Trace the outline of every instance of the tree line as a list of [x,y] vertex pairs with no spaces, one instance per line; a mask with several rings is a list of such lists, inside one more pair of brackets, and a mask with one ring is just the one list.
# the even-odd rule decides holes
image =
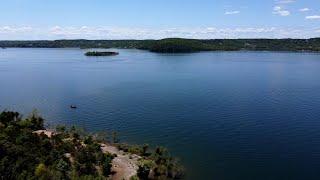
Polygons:
[[320,38],[302,39],[207,39],[209,40],[194,39],[168,38],[170,39],[154,40],[86,40],[82,39],[76,40],[66,40],[44,41],[0,41],[0,47],[39,48],[116,48],[139,49],[149,50],[153,52],[168,53],[177,53],[207,51],[237,51],[241,50],[256,51],[307,51],[320,52]]
[[[44,125],[45,120],[35,112],[24,119],[19,112],[3,111],[0,115],[0,179],[29,179],[52,180],[96,180],[109,179],[112,174],[112,160],[118,155],[102,152],[101,143],[109,143],[128,154],[141,156],[138,163],[139,168],[136,175],[131,179],[180,179],[184,177],[184,170],[180,163],[174,158],[169,153],[165,148],[159,147],[152,149],[147,145],[132,145],[119,143],[118,133],[114,133],[110,136],[103,132],[92,134],[84,132],[82,129],[74,127],[56,126],[54,131],[46,131]],[[53,133],[49,135],[42,131]]]

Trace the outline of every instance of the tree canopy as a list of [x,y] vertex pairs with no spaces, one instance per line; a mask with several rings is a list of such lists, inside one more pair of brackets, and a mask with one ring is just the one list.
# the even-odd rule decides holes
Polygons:
[[[84,141],[82,140],[90,138],[90,136],[80,137],[74,129],[61,131],[50,138],[44,134],[37,134],[36,131],[44,129],[43,122],[45,120],[36,114],[32,114],[30,117],[23,119],[19,113],[6,111],[0,114],[0,179],[41,179],[46,180],[55,179],[103,179],[111,174],[111,163],[113,156],[109,154],[102,153],[100,146],[97,142],[88,140]],[[85,145],[81,143],[83,141]]]
[[[69,128],[62,126],[57,126],[55,131],[46,130],[44,126],[44,119],[35,112],[26,118],[24,118],[17,112],[5,111],[0,114],[0,179],[30,179],[53,180],[74,180],[83,179],[87,180],[96,179],[108,179],[112,173],[112,161],[119,154],[111,154],[102,150],[101,145],[107,143],[105,135],[99,134],[90,135],[73,126]],[[113,144],[112,146],[131,156],[138,156],[137,165],[137,175],[131,179],[181,179],[184,175],[184,169],[176,159],[172,157],[165,148],[159,147],[151,150],[147,144],[141,146],[137,145],[120,144],[116,132],[112,136]]]
[[210,39],[206,40],[198,39],[192,39],[170,38],[171,39],[153,40],[86,40],[82,39],[76,40],[66,40],[44,41],[0,41],[0,47],[10,47],[33,48],[112,48],[143,49],[155,52],[166,53],[173,53],[207,51],[236,51],[240,50],[259,51],[311,51],[320,52],[320,38],[304,39]]

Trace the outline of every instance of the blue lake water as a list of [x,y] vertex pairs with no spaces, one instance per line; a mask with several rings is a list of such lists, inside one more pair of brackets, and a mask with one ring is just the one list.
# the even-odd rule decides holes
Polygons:
[[[121,141],[133,143],[146,143],[166,146],[173,154],[181,159],[187,170],[188,179],[251,180],[320,179],[320,54],[312,53],[256,52],[211,52],[188,54],[158,54],[137,50],[118,50],[121,55],[112,57],[84,57],[85,50],[75,49],[0,49],[0,110],[15,110],[27,114],[36,108],[51,124],[76,124],[90,130],[115,130],[120,132]],[[69,109],[70,104],[77,104],[78,110]]]

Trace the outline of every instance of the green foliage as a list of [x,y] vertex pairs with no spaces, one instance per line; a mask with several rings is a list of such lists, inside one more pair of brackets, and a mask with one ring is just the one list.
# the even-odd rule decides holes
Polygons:
[[120,141],[118,135],[118,133],[117,132],[113,132],[112,135],[113,144],[114,143],[119,143]]
[[150,179],[148,178],[151,170],[148,166],[142,165],[140,166],[139,166],[138,170],[137,175],[140,179],[145,180]]
[[0,123],[5,127],[6,127],[10,124],[8,123],[12,123],[18,121],[20,118],[20,114],[16,112],[13,112],[5,111],[1,113],[0,116]]
[[99,142],[108,142],[109,140],[109,134],[107,132],[103,131],[104,132],[97,132],[95,136],[95,140]]
[[88,51],[90,52],[86,52],[85,55],[88,56],[114,56],[120,54],[116,52],[104,52],[92,51]]
[[61,172],[65,175],[67,174],[67,173],[71,168],[70,163],[63,159],[62,159],[58,160],[58,161],[56,165],[56,169]]
[[186,53],[191,52],[204,51],[211,50],[209,46],[205,43],[202,42],[198,40],[182,39],[166,39],[158,41],[151,46],[150,51],[154,52],[167,53]]
[[[130,48],[150,50],[154,52],[171,53],[181,53],[203,51],[236,51],[240,50],[265,51],[313,51],[320,52],[320,38],[304,39],[220,39],[206,40],[184,39],[174,38],[176,39],[150,40],[76,40],[67,40],[45,41],[0,41],[0,47],[11,47],[34,48],[76,48],[74,47],[83,48]],[[92,53],[87,54],[95,56],[100,54],[99,53],[92,52]]]
[[172,157],[165,148],[161,147],[157,147],[154,151],[150,156],[144,156],[144,159],[141,159],[139,162],[138,177],[141,179],[180,179],[184,177],[184,170],[177,160]]
[[44,178],[48,177],[48,171],[46,167],[43,163],[41,163],[36,167],[35,172],[35,176],[39,178]]
[[102,171],[104,176],[109,176],[107,175],[111,174],[111,172],[112,164],[111,164],[114,157],[115,156],[113,156],[109,154],[105,154],[104,153],[103,158],[101,161],[102,167]]
[[136,154],[142,157],[143,158],[139,160],[139,166],[137,174],[139,178],[143,180],[146,179],[180,179],[184,177],[184,169],[177,160],[170,155],[167,149],[166,149],[162,147],[158,147],[151,153],[148,152],[149,147],[150,146],[146,144],[141,146],[135,145],[121,144],[117,144],[118,148],[123,151],[128,153],[135,154]]
[[[60,180],[64,179],[69,180],[76,180],[81,179],[85,180],[98,179],[106,179],[111,173],[112,161],[116,156],[102,152],[97,136],[86,135],[83,130],[75,127],[68,128],[61,126],[56,128],[58,133],[49,138],[44,134],[36,134],[35,131],[43,129],[43,124],[44,120],[35,112],[25,119],[17,112],[4,111],[0,115],[0,179],[27,179]],[[147,144],[140,146],[137,145],[117,144],[119,149],[129,153],[138,155],[142,157],[139,162],[138,176],[131,179],[177,179],[183,177],[184,170],[176,160],[172,158],[166,149],[161,147],[157,148],[152,152]],[[118,142],[117,134],[113,133],[113,141]]]
[[129,179],[132,180],[138,180],[141,179],[137,176],[133,176]]
[[[90,136],[83,135],[83,133],[76,128],[67,129],[64,127],[59,127],[59,134],[54,135],[50,138],[43,134],[36,134],[35,130],[42,130],[44,126],[44,119],[40,117],[37,113],[33,113],[25,119],[17,112],[4,111],[0,115],[0,179],[41,179],[45,180],[66,179],[104,179],[110,174],[111,162],[114,156],[103,154],[99,144]],[[96,169],[104,169],[102,174]],[[81,145],[82,141],[86,145]]]
[[142,155],[144,156],[148,155],[148,151],[149,145],[148,144],[144,144],[142,147]]
[[66,127],[61,125],[57,125],[59,126],[56,126],[56,130],[58,133],[62,133],[66,132]]
[[34,110],[29,117],[30,118],[25,119],[28,121],[30,121],[30,125],[32,126],[28,127],[34,130],[39,130],[44,129],[44,119],[40,116],[36,110]]

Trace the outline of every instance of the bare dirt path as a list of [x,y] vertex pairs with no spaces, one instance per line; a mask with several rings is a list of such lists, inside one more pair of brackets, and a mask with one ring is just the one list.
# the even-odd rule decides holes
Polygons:
[[109,145],[105,144],[101,144],[101,148],[104,153],[109,152],[107,153],[115,154],[118,156],[114,158],[112,162],[112,170],[115,174],[111,177],[113,180],[121,180],[125,179],[126,180],[130,180],[131,177],[137,174],[138,166],[137,164],[140,157],[136,155],[131,155],[123,153],[125,152],[119,151],[116,147]]
[[[142,157],[132,154],[127,154],[122,151],[120,151],[117,147],[110,145],[105,144],[101,144],[101,148],[103,153],[117,154],[116,155],[118,156],[113,159],[112,164],[112,169],[111,169],[114,173],[111,177],[112,180],[130,180],[131,177],[136,175],[137,174],[138,166],[138,160]],[[50,139],[54,134],[55,136],[55,131],[45,130],[41,130],[33,132],[39,135],[43,134],[47,135]]]

